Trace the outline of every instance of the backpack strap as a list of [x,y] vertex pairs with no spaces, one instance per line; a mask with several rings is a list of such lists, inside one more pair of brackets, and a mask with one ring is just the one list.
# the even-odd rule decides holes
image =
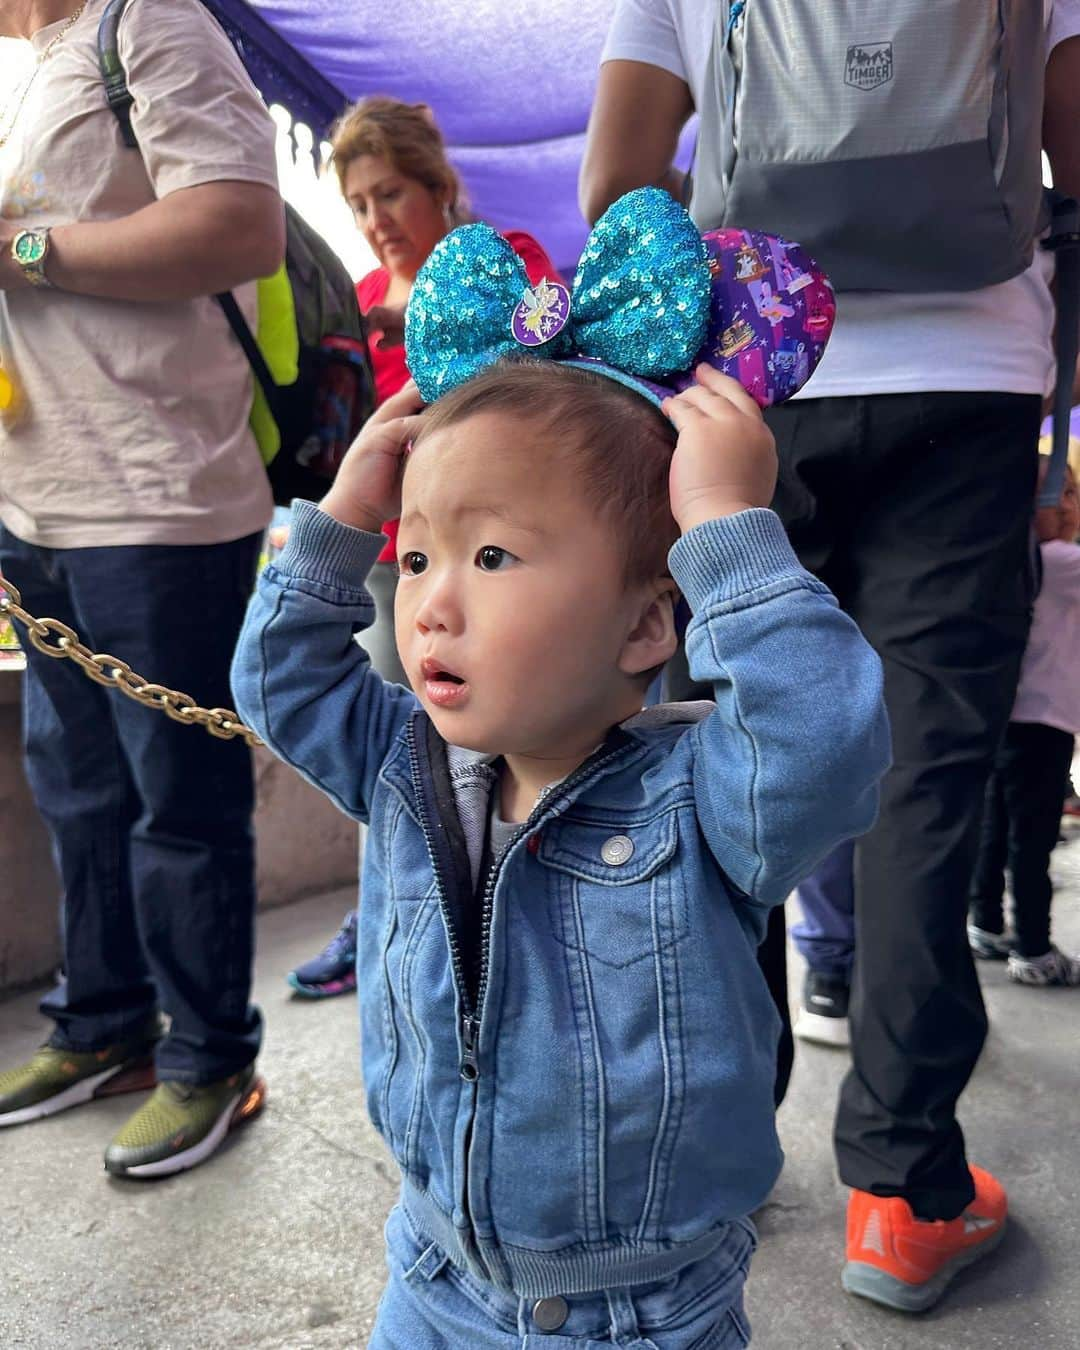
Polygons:
[[[97,42],[100,71],[104,82],[107,102],[117,119],[125,146],[130,149],[138,149],[138,142],[132,124],[130,114],[134,99],[128,86],[127,77],[119,51],[119,26],[129,0],[109,0],[99,24]],[[280,426],[278,387],[233,294],[227,291],[214,297],[221,308],[232,331],[244,352],[250,367],[264,394],[272,416]]]
[[119,54],[119,28],[128,0],[109,0],[99,24],[97,39],[99,64],[104,82],[107,101],[118,121],[125,146],[131,149],[138,149],[138,144],[132,127],[130,113],[134,100],[129,89],[125,70]]
[[279,411],[279,389],[251,330],[232,292],[223,292],[214,297],[221,308],[235,337],[243,350],[253,373],[265,397],[272,415],[280,427],[282,421]]
[[1057,506],[1063,488],[1067,458],[1072,391],[1080,341],[1080,202],[1057,193],[1050,193],[1051,227],[1043,247],[1054,252],[1056,267],[1056,320],[1055,351],[1057,368],[1053,401],[1052,447],[1049,467],[1038,500],[1038,506]]

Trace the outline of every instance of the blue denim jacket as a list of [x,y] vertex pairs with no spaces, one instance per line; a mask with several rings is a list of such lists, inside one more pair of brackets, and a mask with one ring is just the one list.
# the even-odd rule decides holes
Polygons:
[[783,1161],[774,1126],[773,1087],[778,1020],[754,955],[767,914],[834,844],[871,826],[889,753],[879,661],[825,587],[800,567],[774,514],[759,509],[697,526],[674,547],[670,566],[695,614],[686,638],[691,674],[714,685],[717,705],[676,705],[629,720],[569,778],[546,792],[495,868],[482,895],[487,936],[478,1007],[471,1007],[461,975],[455,914],[474,899],[470,863],[494,774],[479,758],[445,747],[411,691],[382,682],[353,635],[373,621],[373,604],[362,583],[382,541],[298,503],[288,547],[260,579],[234,661],[237,708],[274,751],[370,829],[364,859],[358,966],[364,1075],[370,1116],[403,1170],[403,1203],[413,1222],[463,1268],[525,1298],[574,1293],[662,1279],[712,1250],[771,1190]]

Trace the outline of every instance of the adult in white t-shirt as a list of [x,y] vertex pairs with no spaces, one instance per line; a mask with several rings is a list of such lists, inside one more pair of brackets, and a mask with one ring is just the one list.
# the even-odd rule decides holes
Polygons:
[[[248,424],[253,388],[247,363],[212,295],[232,288],[253,320],[255,278],[276,271],[285,250],[273,123],[229,41],[198,0],[131,0],[119,25],[119,52],[134,100],[130,116],[138,147],[129,149],[105,97],[96,41],[107,0],[13,0],[0,7],[0,36],[29,39],[37,60],[0,110],[0,364],[19,401],[0,424],[0,566],[31,612],[64,620],[95,651],[112,653],[140,673],[213,708],[230,704],[228,671],[271,507],[268,483]],[[158,1081],[158,1089],[108,1146],[105,1167],[117,1175],[159,1176],[200,1163],[262,1098],[254,1067],[262,1021],[249,1002],[254,930],[253,788],[250,752],[101,688],[70,661],[50,659],[28,646],[24,697],[28,777],[52,836],[61,879],[65,977],[41,1004],[56,1029],[32,1061],[0,1073],[0,1126],[25,1123],[113,1091]]]
[[[768,413],[782,468],[775,504],[804,563],[827,582],[883,657],[896,765],[884,783],[880,821],[858,844],[855,872],[858,943],[853,981],[851,1026],[853,1066],[841,1093],[835,1140],[841,1176],[851,1188],[845,1284],[868,1297],[908,1311],[931,1305],[958,1268],[997,1243],[1005,1217],[1006,1196],[994,1177],[968,1164],[954,1108],[980,1054],[987,1021],[965,933],[965,910],[982,788],[1015,691],[1032,599],[1028,546],[1041,400],[1051,384],[1053,315],[1046,259],[1037,258],[1025,273],[983,290],[935,294],[840,293],[836,331],[818,371],[795,401]],[[581,177],[581,206],[592,221],[620,194],[648,182],[682,190],[673,162],[679,133],[701,100],[718,10],[702,0],[618,0],[603,59]],[[1080,0],[1046,0],[1047,61],[1043,140],[1058,188],[1080,197]]]

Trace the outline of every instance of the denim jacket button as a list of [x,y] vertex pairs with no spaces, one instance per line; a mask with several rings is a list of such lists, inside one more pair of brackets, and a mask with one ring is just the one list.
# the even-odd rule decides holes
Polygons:
[[569,1315],[569,1307],[566,1299],[560,1296],[553,1296],[538,1300],[534,1305],[532,1311],[533,1319],[539,1329],[546,1332],[555,1332],[564,1325]]
[[602,845],[601,856],[604,862],[613,866],[620,866],[629,861],[634,852],[634,842],[626,835],[617,835],[610,838]]

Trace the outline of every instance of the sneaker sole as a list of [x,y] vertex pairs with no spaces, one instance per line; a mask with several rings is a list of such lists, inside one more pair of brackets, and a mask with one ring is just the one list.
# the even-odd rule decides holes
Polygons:
[[792,1033],[800,1039],[805,1041],[837,1048],[848,1048],[850,1044],[850,1032],[847,1017],[828,1017],[802,1008],[798,1014]]
[[969,947],[974,958],[979,960],[993,962],[1004,962],[1008,960],[1009,952],[1005,950],[977,945],[969,941]]
[[956,1275],[996,1249],[1004,1236],[1006,1225],[1004,1221],[997,1231],[980,1243],[955,1257],[923,1284],[912,1285],[866,1263],[849,1261],[842,1270],[841,1283],[845,1291],[898,1311],[909,1313],[919,1313],[927,1310],[939,1301]]
[[114,1067],[83,1079],[61,1092],[32,1105],[0,1115],[0,1127],[12,1126],[46,1118],[95,1099],[152,1088],[156,1085],[156,1073],[152,1057]]
[[196,1144],[185,1150],[154,1162],[125,1167],[105,1163],[105,1168],[111,1175],[126,1179],[153,1179],[175,1174],[192,1168],[204,1161],[219,1147],[230,1130],[252,1118],[261,1111],[265,1103],[267,1092],[265,1080],[259,1076],[225,1108],[209,1132]]
[[286,978],[286,982],[295,993],[302,998],[314,1000],[332,997],[347,993],[355,992],[357,987],[355,976],[348,976],[341,980],[328,982],[321,985],[306,984],[298,980],[292,972]]

